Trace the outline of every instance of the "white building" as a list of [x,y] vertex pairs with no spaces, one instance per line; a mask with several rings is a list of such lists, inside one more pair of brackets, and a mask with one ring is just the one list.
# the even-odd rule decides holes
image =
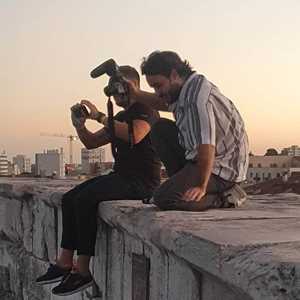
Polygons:
[[26,156],[24,155],[19,154],[14,157],[13,158],[13,164],[17,165],[20,174],[25,173],[31,173],[31,162],[30,158],[26,158]]
[[249,168],[247,174],[247,183],[255,183],[277,178],[282,178],[285,174],[292,175],[292,174],[300,171],[300,158],[286,155],[285,156],[281,155],[277,155],[275,156],[250,156],[249,163]]
[[102,163],[105,161],[105,149],[100,147],[101,148],[91,149],[81,148],[81,157],[82,173],[85,174],[94,174],[99,172],[101,168]]
[[24,172],[27,173],[31,173],[31,159],[29,158],[25,158],[25,165]]
[[285,148],[281,151],[284,153],[289,156],[300,156],[300,147],[296,145],[292,145],[291,147]]
[[9,175],[8,164],[7,155],[5,151],[4,150],[1,154],[0,152],[0,176],[7,176]]
[[64,158],[63,149],[59,150],[47,150],[47,152],[35,154],[35,175],[38,176],[45,177],[49,177],[54,176],[60,178],[65,176],[64,162]]

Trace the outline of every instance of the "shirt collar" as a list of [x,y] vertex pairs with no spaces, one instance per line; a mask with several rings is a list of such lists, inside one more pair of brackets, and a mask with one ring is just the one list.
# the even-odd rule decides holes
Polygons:
[[174,102],[168,105],[169,110],[174,111],[177,106],[178,105],[183,104],[184,98],[184,94],[185,94],[188,87],[191,82],[198,74],[194,71],[186,80],[183,84],[183,85],[180,92],[178,99]]

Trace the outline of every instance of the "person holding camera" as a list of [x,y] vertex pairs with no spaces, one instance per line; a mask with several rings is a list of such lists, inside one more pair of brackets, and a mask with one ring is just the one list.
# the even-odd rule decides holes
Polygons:
[[[50,265],[46,273],[35,280],[39,284],[46,284],[60,281],[59,285],[52,289],[52,293],[56,295],[70,295],[88,287],[93,284],[93,278],[89,270],[90,257],[95,255],[95,247],[97,227],[97,206],[102,201],[128,199],[141,199],[151,197],[154,190],[160,183],[160,171],[161,163],[151,143],[149,133],[153,125],[159,118],[158,112],[145,105],[131,100],[129,104],[124,95],[114,94],[115,103],[123,109],[111,120],[103,113],[99,111],[94,104],[87,100],[83,100],[71,108],[71,114],[72,122],[80,139],[87,149],[93,149],[114,142],[115,148],[115,160],[113,172],[107,175],[99,176],[86,181],[63,195],[62,204],[62,220],[63,228],[61,244],[61,252],[55,263]],[[118,68],[124,78],[135,88],[139,90],[140,80],[138,72],[130,66],[122,66]],[[105,126],[95,133],[90,132],[85,125],[86,119],[92,119]],[[111,121],[114,126],[114,141],[112,141],[111,133],[107,126]],[[128,127],[131,123],[133,144],[129,143]],[[77,249],[77,260],[74,267],[73,263],[73,254]],[[114,87],[115,83],[110,80],[109,87]]]
[[154,193],[152,201],[163,210],[182,210],[201,211],[211,208],[234,207],[238,206],[246,200],[246,194],[239,184],[245,180],[248,166],[249,154],[248,140],[243,121],[233,102],[223,95],[215,85],[210,82],[203,76],[194,72],[188,62],[182,60],[177,53],[170,51],[155,51],[144,60],[141,66],[142,74],[146,75],[146,79],[150,87],[154,88],[155,94],[136,89],[132,84],[128,83],[131,97],[140,103],[144,103],[156,109],[173,112],[175,122],[167,119],[162,119],[153,126],[151,134],[153,143],[165,167],[169,177]]

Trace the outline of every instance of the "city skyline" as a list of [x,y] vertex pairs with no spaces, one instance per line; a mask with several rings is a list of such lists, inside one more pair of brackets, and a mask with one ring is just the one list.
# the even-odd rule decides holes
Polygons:
[[[270,147],[280,149],[300,142],[300,123],[297,118],[300,107],[300,92],[297,86],[297,77],[300,64],[300,39],[299,35],[300,21],[297,16],[300,6],[299,1],[291,0],[285,6],[279,1],[236,1],[230,0],[225,3],[214,1],[189,1],[185,3],[171,1],[144,3],[133,0],[129,6],[125,3],[114,3],[92,0],[83,5],[81,1],[45,2],[34,0],[23,2],[12,0],[1,2],[0,20],[3,30],[1,34],[3,44],[0,59],[2,67],[1,77],[1,103],[0,150],[6,150],[10,158],[21,152],[29,157],[44,150],[63,147],[68,154],[68,141],[52,137],[39,136],[41,132],[70,135],[76,135],[69,117],[69,107],[83,98],[88,98],[95,102],[102,111],[106,112],[106,101],[102,91],[107,81],[107,76],[93,81],[89,76],[89,72],[96,66],[105,60],[112,57],[120,64],[131,64],[139,70],[142,57],[157,49],[177,51],[183,59],[187,59],[195,69],[217,85],[235,104],[244,118],[250,141],[250,148],[253,153],[263,155],[265,150]],[[81,142],[74,143],[75,161],[79,161]],[[89,121],[88,128],[92,130],[100,129],[99,125]],[[151,91],[143,77],[142,88]]]
[[[58,151],[63,154],[64,162],[66,164],[70,164],[69,159],[70,155],[61,146],[60,148],[46,149],[40,152],[35,152],[30,155],[27,155],[23,153],[18,153],[14,155],[10,155],[4,150],[0,148],[0,155],[2,154],[7,156],[9,162],[14,163],[14,159],[15,161],[20,156],[30,160],[34,165],[35,159],[37,154],[41,154],[49,152]],[[252,156],[291,156],[293,157],[300,156],[300,147],[297,145],[290,145],[289,147],[285,147],[281,149],[277,149],[270,147],[264,150],[264,154],[258,154],[250,152],[249,155]],[[82,164],[82,154],[84,151],[91,152],[101,149],[101,153],[103,153],[103,162],[112,162],[113,158],[107,146],[103,146],[90,150],[84,147],[80,147],[80,161],[72,162],[75,164]]]

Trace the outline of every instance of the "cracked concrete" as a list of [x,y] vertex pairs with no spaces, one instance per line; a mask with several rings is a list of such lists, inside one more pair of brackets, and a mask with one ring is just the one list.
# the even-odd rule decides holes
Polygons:
[[[95,258],[92,263],[93,273],[105,299],[132,300],[132,254],[142,255],[150,259],[150,300],[221,300],[255,299],[300,300],[300,196],[293,194],[282,194],[278,195],[257,195],[252,197],[244,207],[238,209],[212,210],[205,212],[182,212],[172,211],[164,212],[151,205],[145,205],[138,201],[124,201],[104,202],[99,205],[99,224]],[[50,295],[50,288],[41,288],[34,285],[34,277],[45,270],[48,261],[54,259],[57,253],[61,234],[60,217],[60,202],[62,193],[79,183],[74,181],[26,180],[7,182],[0,180],[0,275],[7,300],[38,299],[57,299]],[[90,295],[83,293],[69,298],[74,300],[90,299]]]

